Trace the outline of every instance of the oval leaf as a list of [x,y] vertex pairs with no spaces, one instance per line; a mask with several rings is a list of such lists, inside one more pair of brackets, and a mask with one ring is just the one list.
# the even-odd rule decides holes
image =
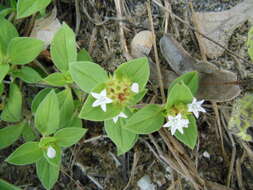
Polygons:
[[49,135],[55,132],[59,127],[59,123],[60,115],[58,99],[53,89],[43,100],[38,107],[35,116],[35,125],[38,130],[44,135]]
[[129,118],[127,122],[123,127],[133,133],[138,134],[149,134],[159,130],[162,126],[164,121],[164,117],[162,113],[162,108],[157,105],[147,105],[147,106],[141,109],[131,116],[131,118]]
[[[108,120],[104,122],[105,124],[105,129],[106,133],[116,146],[117,146],[118,154],[119,155],[123,154],[128,151],[133,147],[136,142],[139,136],[127,130],[122,127],[126,123],[126,119],[124,118],[119,118],[119,119],[115,124],[113,120]],[[126,114],[126,112],[124,112],[126,115],[130,117],[130,114]]]
[[39,11],[40,11],[45,8],[50,4],[51,0],[18,0],[17,7],[17,19],[27,17]]
[[7,147],[15,142],[20,136],[22,132],[24,127],[24,123],[22,123],[15,125],[6,127],[1,129],[0,130],[0,140],[1,138],[0,145],[0,149],[6,148]]
[[5,181],[1,179],[0,180],[0,189],[5,190],[21,190],[21,189]]
[[43,153],[42,149],[39,148],[39,143],[37,142],[27,142],[16,149],[6,160],[9,163],[16,165],[23,165],[30,164],[34,163],[43,157]]
[[72,93],[70,88],[68,88],[58,93],[57,96],[59,101],[60,115],[60,128],[64,128],[64,127],[68,126],[69,123],[72,119],[74,112],[75,108],[73,98]]
[[17,122],[21,120],[22,116],[22,96],[21,92],[19,88],[15,83],[11,83],[10,86],[9,97],[7,100],[7,104],[5,105],[1,115],[1,119],[8,122]]
[[182,75],[176,79],[171,83],[169,88],[168,89],[168,95],[169,93],[174,86],[176,84],[180,82],[181,81],[183,81],[185,85],[189,88],[194,96],[196,95],[198,89],[199,83],[199,77],[198,72],[194,71],[193,72],[189,72]]
[[172,106],[177,104],[182,103],[186,104],[192,102],[193,96],[190,90],[183,82],[184,81],[180,81],[180,82],[174,85],[171,90],[168,96],[166,106],[167,109],[171,108]]
[[80,62],[75,62],[71,63],[70,70],[71,75],[73,79],[77,84],[83,91],[88,93],[91,92],[92,89],[98,85],[108,80],[107,72],[101,67],[98,64],[90,62],[85,61],[87,62],[81,61],[83,62],[78,61]]
[[14,25],[7,20],[3,18],[0,18],[0,48],[0,52],[2,52],[5,56],[7,52],[7,49],[8,45],[13,38],[18,37],[18,33]]
[[37,93],[32,102],[32,106],[31,107],[32,113],[35,113],[39,105],[46,96],[52,89],[50,88],[46,88],[42,90],[38,93]]
[[12,65],[13,64],[26,64],[34,60],[39,54],[43,49],[43,41],[34,38],[22,37],[17,37],[13,39],[12,39],[8,47],[7,52],[8,56],[10,57]]
[[9,71],[9,64],[1,64],[0,62],[0,84],[2,81],[8,73]]
[[77,60],[77,51],[75,38],[75,34],[69,26],[65,24],[63,24],[63,25],[58,31],[55,35],[51,43],[51,51],[52,59],[57,68],[62,72],[65,72],[69,70],[69,63]]
[[150,73],[150,70],[148,61],[149,60],[145,57],[142,58],[134,59],[125,63],[121,64],[114,73],[115,73],[118,78],[122,78],[121,77],[130,79],[133,82],[135,82],[139,84],[140,88],[140,90],[144,89],[145,86],[148,81]]
[[198,133],[196,123],[194,116],[190,115],[191,116],[188,116],[189,123],[188,128],[184,128],[184,134],[182,134],[178,131],[176,131],[175,135],[178,140],[179,140],[190,148],[193,149],[194,149],[195,145],[196,145]]
[[51,189],[57,181],[59,176],[59,174],[60,166],[56,166],[49,164],[47,160],[44,157],[37,162],[36,163],[36,171],[37,175],[41,182],[43,186],[47,189]]
[[48,76],[47,77],[43,79],[43,81],[50,85],[55,86],[64,86],[68,84],[68,81],[66,79],[64,74],[62,73],[56,72],[58,73],[53,73]]
[[87,50],[83,49],[81,49],[78,53],[77,57],[77,61],[84,61],[93,62],[93,60],[89,54]]
[[67,147],[71,146],[79,141],[83,136],[86,133],[87,129],[81,128],[69,127],[71,128],[64,128],[56,132],[54,136],[56,138],[56,142],[58,146],[63,147]]
[[36,83],[42,80],[41,76],[40,75],[37,71],[30,67],[26,66],[23,67],[19,70],[17,70],[11,73],[15,77],[21,78],[20,79],[27,83]]

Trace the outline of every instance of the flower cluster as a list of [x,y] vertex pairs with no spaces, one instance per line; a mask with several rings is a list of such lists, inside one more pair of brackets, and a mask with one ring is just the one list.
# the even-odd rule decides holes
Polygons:
[[[139,84],[134,82],[135,83],[132,83],[127,80],[111,80],[106,84],[106,88],[101,91],[100,93],[91,92],[92,98],[93,96],[96,100],[93,102],[92,107],[96,107],[100,106],[103,111],[106,113],[107,109],[106,105],[108,104],[115,103],[123,105],[127,104],[130,99],[136,94],[139,93]],[[117,115],[118,116],[113,117],[113,122],[115,123],[117,122],[119,118],[127,118],[127,115],[122,112]]]
[[[162,126],[165,127],[170,127],[172,135],[174,135],[177,130],[182,134],[184,133],[183,128],[188,128],[189,122],[189,120],[184,118],[183,117],[181,113],[177,113],[177,114],[178,115],[174,116],[169,115],[167,118],[168,120],[169,121]],[[206,110],[201,106],[205,100],[197,101],[196,97],[195,99],[194,97],[192,103],[188,104],[187,105],[187,111],[193,113],[197,119],[199,116],[199,112],[204,112],[205,114]]]

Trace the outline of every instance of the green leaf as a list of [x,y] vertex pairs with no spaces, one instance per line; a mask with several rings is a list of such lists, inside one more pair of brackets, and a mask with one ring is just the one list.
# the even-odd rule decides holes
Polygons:
[[31,125],[30,127],[29,124],[26,122],[25,122],[22,134],[23,138],[24,138],[25,142],[34,141],[36,139],[36,135]]
[[50,88],[46,88],[42,90],[38,93],[37,93],[32,102],[32,106],[31,107],[32,113],[35,113],[39,105],[42,101],[52,89]]
[[69,118],[73,115],[75,107],[74,108],[74,103],[71,90],[72,89],[68,88],[62,91],[57,94],[60,105],[59,104],[60,112],[60,128],[66,127],[71,118]]
[[2,52],[5,56],[7,52],[7,48],[10,42],[13,38],[18,37],[18,33],[14,25],[7,20],[3,18],[0,18],[0,49],[0,53],[2,50]]
[[248,53],[252,61],[253,61],[253,27],[251,27],[248,33],[248,38],[247,43],[248,49]]
[[51,164],[49,164],[47,160],[44,157],[37,162],[36,163],[36,171],[37,175],[41,182],[44,187],[49,190],[50,189],[52,188],[57,181],[59,176],[60,166],[55,166]]
[[49,135],[55,132],[59,127],[60,117],[60,113],[58,100],[57,96],[54,91],[53,89],[43,100],[38,107],[36,111],[35,118],[35,125],[38,130],[44,135]]
[[57,73],[53,73],[48,76],[47,77],[43,79],[43,81],[50,85],[55,86],[64,86],[68,84],[68,81],[66,79],[64,74],[63,73],[55,72]]
[[[134,145],[136,142],[139,136],[121,127],[125,125],[127,119],[123,118],[119,118],[119,120],[115,123],[114,124],[113,120],[108,120],[104,122],[105,124],[105,129],[106,133],[108,136],[114,143],[117,147],[118,153],[118,155],[124,154],[124,153],[129,151]],[[124,112],[129,118],[131,113],[126,114],[128,113],[125,110]]]
[[69,70],[69,63],[77,60],[77,51],[75,38],[75,34],[72,30],[67,24],[63,24],[63,25],[58,31],[55,35],[52,41],[51,46],[51,51],[52,59],[57,68],[62,72],[65,72]]
[[53,158],[49,158],[47,155],[47,149],[44,149],[43,152],[44,158],[47,158],[45,159],[49,162],[48,163],[54,166],[60,166],[61,161],[61,157],[62,151],[60,147],[54,144],[49,145],[54,148],[56,152],[56,156]]
[[108,76],[106,71],[101,67],[98,64],[90,62],[85,61],[87,62],[81,61],[83,62],[78,61],[80,62],[75,62],[71,63],[70,70],[71,75],[73,79],[77,84],[83,91],[88,93],[91,92],[92,89],[98,85],[108,80]]
[[10,69],[9,64],[1,64],[0,62],[0,84],[2,81],[8,73],[9,71],[9,67]]
[[78,53],[77,57],[77,61],[83,61],[94,62],[90,55],[89,54],[87,50],[83,49],[81,49]]
[[81,128],[69,127],[71,128],[64,128],[56,132],[54,136],[56,138],[56,142],[58,146],[63,147],[67,147],[71,146],[79,141],[83,136],[86,133],[87,129]]
[[199,77],[198,72],[194,71],[193,72],[189,72],[182,75],[176,79],[171,83],[169,88],[168,91],[168,95],[169,93],[174,86],[176,84],[180,82],[181,81],[183,81],[186,86],[190,89],[193,95],[196,95],[198,89],[199,83]]
[[0,96],[3,94],[4,90],[4,84],[2,83],[0,83]]
[[[90,95],[89,95],[84,104],[79,115],[80,118],[93,121],[102,121],[110,119],[114,117],[120,113],[122,111],[123,107],[114,103],[106,104],[106,108],[107,108],[106,112],[103,111],[100,106],[96,107],[92,107],[93,102],[96,100],[95,98]],[[102,84],[98,86],[92,91],[95,92],[99,93],[105,88],[105,84]]]
[[0,189],[3,190],[22,190],[16,186],[13,185],[1,179],[0,180]]
[[133,97],[128,104],[130,106],[137,104],[139,102],[140,102],[147,92],[147,89],[145,89],[143,90],[134,96]]
[[179,140],[190,148],[193,149],[194,149],[195,145],[196,145],[198,133],[195,119],[193,115],[189,115],[188,117],[189,123],[188,128],[184,128],[184,134],[182,134],[178,131],[176,131],[175,135],[178,140]]
[[19,88],[15,83],[12,83],[10,84],[9,97],[7,101],[7,104],[5,105],[1,115],[1,119],[8,122],[17,122],[21,120],[22,116],[22,96],[21,92]]
[[23,130],[24,124],[25,123],[21,123],[19,124],[10,126],[0,129],[0,140],[1,138],[0,145],[0,149],[6,148],[7,147],[14,143],[17,139],[19,139],[20,136]]
[[148,60],[146,57],[141,58],[135,59],[134,59],[125,63],[121,64],[114,73],[115,73],[117,78],[127,78],[134,82],[138,83],[140,87],[140,90],[143,90],[147,82],[148,82],[150,71]]
[[43,153],[42,149],[39,148],[39,143],[37,142],[27,142],[16,149],[6,160],[9,163],[16,165],[23,165],[30,164],[34,163],[43,157]]
[[7,50],[7,53],[11,60],[11,63],[14,64],[26,64],[34,60],[39,54],[43,49],[44,42],[40,40],[34,38],[24,37],[16,37],[11,40]]
[[11,13],[15,11],[15,9],[11,8],[6,8],[0,11],[0,17],[4,18],[5,17],[9,15]]
[[69,127],[67,128],[71,127],[82,128],[83,127],[82,122],[82,120],[81,119],[77,117],[76,113],[74,113],[67,123],[62,127]]
[[168,96],[166,106],[167,109],[171,108],[174,105],[181,103],[187,104],[191,102],[192,102],[193,96],[189,88],[181,81],[173,86]]
[[39,11],[40,11],[45,8],[50,4],[51,0],[18,0],[17,7],[17,17],[18,19],[22,18],[27,17]]
[[26,66],[25,66],[20,69],[13,72],[12,73],[13,76],[16,77],[20,78],[22,80],[27,83],[36,83],[42,80],[42,79],[40,75],[37,71],[30,67]]
[[128,130],[133,133],[138,134],[149,134],[159,130],[162,126],[164,121],[164,117],[162,113],[162,108],[159,106],[150,104],[143,108],[138,111],[130,117],[127,121],[127,123],[122,127],[127,130]]

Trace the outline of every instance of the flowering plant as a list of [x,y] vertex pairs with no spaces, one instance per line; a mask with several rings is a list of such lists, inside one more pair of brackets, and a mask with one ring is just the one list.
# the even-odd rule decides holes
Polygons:
[[[17,37],[17,32],[14,26],[7,20],[0,18],[0,81],[12,78],[9,82],[9,94],[2,107],[1,119],[12,124],[0,129],[1,149],[9,146],[22,136],[24,141],[6,160],[9,163],[17,165],[36,164],[37,175],[45,188],[51,189],[58,179],[61,163],[62,148],[68,147],[76,143],[83,137],[87,130],[83,128],[82,120],[99,121],[103,122],[107,136],[116,144],[118,155],[123,154],[131,149],[138,140],[139,135],[149,134],[158,131],[163,127],[184,144],[193,149],[197,140],[197,128],[195,118],[199,117],[199,112],[205,112],[202,106],[204,100],[198,101],[195,97],[197,92],[199,76],[197,72],[186,73],[172,82],[168,89],[166,105],[148,104],[140,109],[136,106],[148,92],[147,85],[150,73],[149,63],[146,57],[131,60],[122,64],[112,73],[105,71],[100,65],[95,63],[84,49],[78,52],[74,32],[67,24],[63,24],[54,36],[50,48],[52,63],[56,67],[56,72],[48,74],[35,67],[26,66],[36,58],[43,48],[43,42],[37,39]],[[30,115],[23,114],[23,105],[22,90],[16,81],[21,81],[25,83],[39,83],[48,87],[41,90],[32,100]],[[4,93],[4,85],[0,82],[0,94]],[[28,50],[27,46],[35,47]]]

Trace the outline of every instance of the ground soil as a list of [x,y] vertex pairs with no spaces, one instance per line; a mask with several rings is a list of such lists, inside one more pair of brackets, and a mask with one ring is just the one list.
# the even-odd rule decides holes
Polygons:
[[[134,154],[138,154],[140,158],[135,169],[135,173],[132,179],[129,189],[133,190],[138,189],[137,182],[143,176],[148,175],[159,190],[164,190],[169,189],[173,179],[171,168],[163,164],[156,158],[147,145],[150,141],[149,136],[141,136],[134,148],[123,156],[117,156],[115,146],[105,135],[102,123],[86,122],[84,124],[89,130],[85,138],[81,140],[78,144],[68,149],[64,150],[62,171],[59,179],[54,188],[56,190],[74,190],[76,189],[95,190],[99,189],[98,184],[107,190],[119,190],[124,188],[128,182],[133,164],[133,160]],[[119,18],[116,17],[117,11],[113,0],[77,0],[79,3],[81,23],[77,35],[78,46],[88,49],[95,62],[103,66],[109,71],[113,71],[117,66],[126,61],[121,47],[119,31]],[[229,170],[233,146],[228,138],[226,126],[222,124],[225,153],[222,150],[221,138],[217,134],[216,117],[211,104],[208,101],[207,106],[208,113],[201,117],[198,124],[199,134],[199,142],[197,147],[193,151],[186,149],[191,158],[195,163],[200,175],[211,181],[226,185],[228,173],[232,175],[230,187],[235,190],[240,190],[238,182],[236,167],[234,166],[232,172]],[[4,159],[23,142],[20,140],[6,149],[0,151],[0,177],[27,190],[42,190],[43,188],[36,176],[35,165],[27,166],[15,166],[7,164]],[[146,0],[125,0],[124,5],[127,16],[124,22],[125,36],[128,46],[136,33],[142,30],[150,29],[149,22],[147,18]],[[183,47],[195,58],[200,58],[200,52],[198,47],[190,29],[175,19],[174,23],[179,32],[179,36],[175,36],[175,31],[172,27],[169,30]],[[241,166],[243,183],[245,190],[253,189],[253,183],[252,162],[251,158],[246,155],[244,148],[235,139],[236,155],[236,160],[244,160],[238,165]],[[192,0],[195,11],[220,11],[228,9],[234,6],[242,0]],[[234,52],[248,59],[245,43],[249,26],[247,22],[236,30],[231,38],[229,48]],[[58,18],[67,23],[75,30],[76,26],[75,22],[76,16],[75,4],[74,0],[57,0],[56,4],[58,11]],[[164,13],[154,2],[152,5],[152,13],[157,40],[163,35],[164,29]],[[172,12],[189,22],[189,2],[185,0],[171,0]],[[229,54],[226,53],[217,59],[209,61],[232,71],[237,72],[234,61]],[[190,190],[195,188],[185,179],[180,177],[181,185],[174,189]],[[165,152],[167,151],[166,146],[159,135],[155,133],[153,136]],[[233,101],[218,104],[219,111],[222,112],[224,107],[231,109]],[[242,63],[242,69],[251,70],[250,66]],[[29,95],[34,96],[37,90],[30,90]],[[168,65],[161,56],[161,65]],[[150,89],[148,96],[152,96],[153,90]],[[86,15],[83,11],[82,6],[86,7]],[[208,153],[210,157],[205,157],[204,151]],[[49,6],[48,11],[53,8]],[[107,19],[105,23],[99,24]],[[251,143],[247,145],[251,148]],[[150,57],[155,56],[151,53]],[[91,18],[87,17],[88,13]]]

